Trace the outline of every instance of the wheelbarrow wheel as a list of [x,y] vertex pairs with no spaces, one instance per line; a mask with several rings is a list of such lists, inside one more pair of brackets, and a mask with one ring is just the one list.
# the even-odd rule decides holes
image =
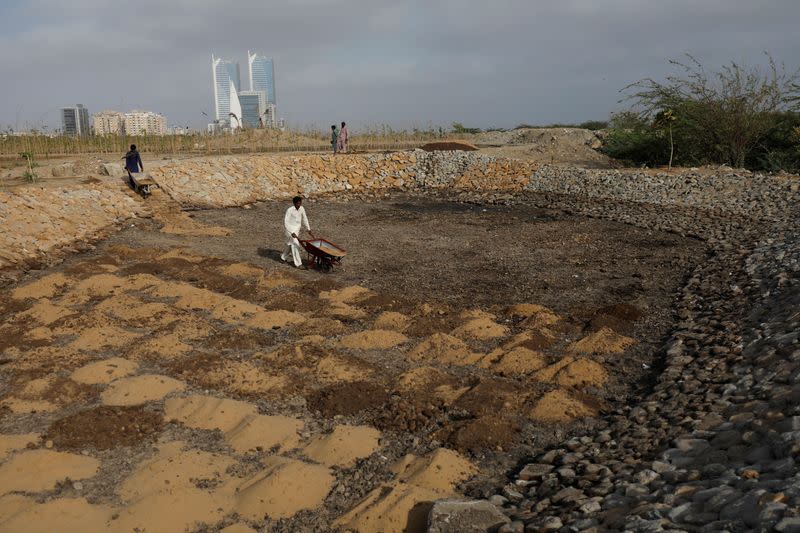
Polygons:
[[322,271],[326,273],[330,272],[332,269],[332,264],[328,262],[323,262],[321,266]]

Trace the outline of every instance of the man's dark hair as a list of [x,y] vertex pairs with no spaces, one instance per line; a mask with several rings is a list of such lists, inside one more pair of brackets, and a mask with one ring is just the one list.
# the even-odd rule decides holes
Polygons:
[[335,124],[331,126],[331,129],[334,130],[336,129],[336,125]]
[[131,144],[130,146],[130,150],[133,151],[137,150],[136,149],[136,145],[135,144]]
[[346,125],[345,121],[344,123],[343,121],[341,124],[342,127],[345,127]]
[[293,197],[293,204],[297,204],[298,202],[302,202],[303,198],[300,196],[297,196]]

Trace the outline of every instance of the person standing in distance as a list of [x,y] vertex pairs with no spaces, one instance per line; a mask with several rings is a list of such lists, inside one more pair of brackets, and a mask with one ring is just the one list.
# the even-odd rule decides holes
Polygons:
[[286,263],[291,255],[295,267],[300,268],[302,265],[301,250],[302,250],[299,239],[303,226],[313,239],[314,236],[310,229],[309,222],[304,207],[302,206],[303,198],[299,196],[293,197],[293,205],[288,208],[285,214],[284,221],[284,226],[286,241],[286,248],[280,258]]
[[332,133],[331,134],[331,144],[334,155],[337,153],[338,149],[338,137],[339,135],[336,128],[335,124],[331,126]]
[[343,153],[347,153],[348,137],[348,131],[345,122],[341,122],[341,128],[339,134],[339,152]]

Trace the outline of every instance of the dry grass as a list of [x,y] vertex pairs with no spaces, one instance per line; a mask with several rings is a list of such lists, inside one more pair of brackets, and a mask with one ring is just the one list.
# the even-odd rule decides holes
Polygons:
[[[126,152],[130,144],[135,143],[140,151],[153,154],[183,154],[206,155],[263,152],[301,152],[326,151],[330,149],[329,133],[317,131],[284,131],[268,130],[245,130],[235,134],[211,135],[204,134],[155,136],[151,135],[133,137],[127,136],[94,136],[80,137],[62,136],[52,137],[37,135],[0,137],[0,155],[6,158],[17,157],[24,152],[35,154],[36,158],[44,158],[84,154],[116,154]],[[361,132],[354,132],[350,138],[350,151],[392,150],[412,148],[433,140],[458,140],[446,134],[431,129],[424,131],[395,131],[387,127],[373,127]]]

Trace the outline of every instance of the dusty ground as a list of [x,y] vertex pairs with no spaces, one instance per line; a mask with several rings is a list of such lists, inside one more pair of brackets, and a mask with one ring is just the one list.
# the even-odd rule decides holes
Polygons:
[[253,207],[191,213],[196,223],[227,228],[229,235],[195,237],[162,233],[156,220],[142,220],[88,252],[0,290],[0,531],[131,531],[138,527],[149,531],[318,531],[340,528],[362,531],[419,531],[430,500],[461,493],[478,494],[497,483],[512,464],[618,404],[637,391],[652,374],[653,356],[672,322],[671,298],[690,262],[702,259],[703,249],[696,241],[530,207],[484,207],[435,202],[411,196],[390,196],[382,201],[308,202],[307,207],[314,230],[349,250],[342,267],[331,274],[296,270],[280,262],[282,203],[264,203]]
[[616,165],[613,160],[597,150],[601,145],[601,141],[596,132],[579,128],[522,128],[508,131],[485,132],[472,136],[470,140],[484,153],[494,156],[536,161],[541,163],[577,166],[588,168],[611,168]]

